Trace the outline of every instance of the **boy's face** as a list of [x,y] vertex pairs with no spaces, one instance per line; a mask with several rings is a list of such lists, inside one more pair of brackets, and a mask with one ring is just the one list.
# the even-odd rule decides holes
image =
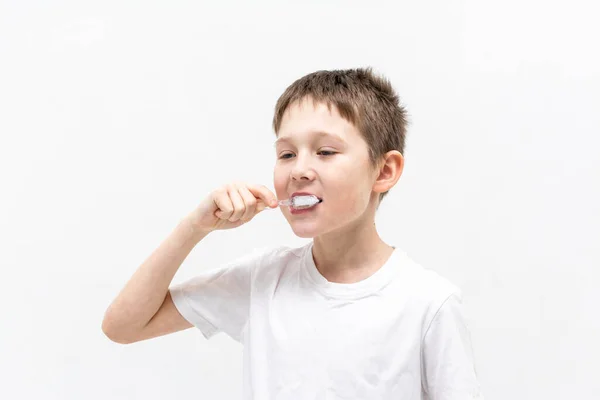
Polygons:
[[295,234],[300,237],[311,238],[336,230],[356,221],[366,214],[370,201],[376,201],[378,194],[373,192],[372,188],[378,175],[370,163],[367,145],[355,126],[340,116],[335,106],[328,110],[327,105],[320,103],[313,104],[313,100],[308,98],[290,105],[283,115],[275,147],[276,159],[274,170],[274,185],[277,197],[281,199],[289,199],[294,192],[307,192],[315,195],[324,201],[312,208],[298,213],[288,207],[281,208]]

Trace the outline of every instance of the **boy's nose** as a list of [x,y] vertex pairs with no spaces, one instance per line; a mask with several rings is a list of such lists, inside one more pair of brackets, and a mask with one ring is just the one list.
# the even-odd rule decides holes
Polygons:
[[307,163],[297,162],[292,169],[290,175],[293,180],[313,180],[316,175],[314,171]]
[[298,171],[296,170],[292,171],[291,176],[292,180],[314,180],[315,176],[315,173],[311,170],[305,169],[307,170]]

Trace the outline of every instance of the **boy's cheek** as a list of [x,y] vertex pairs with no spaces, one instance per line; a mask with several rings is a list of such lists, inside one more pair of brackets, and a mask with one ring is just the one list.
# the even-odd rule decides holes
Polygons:
[[278,198],[285,195],[286,193],[286,182],[287,181],[279,179],[281,180],[275,180],[274,183],[274,187]]
[[279,171],[275,171],[273,177],[273,184],[277,195],[280,196],[281,192],[285,191],[286,184],[286,180]]

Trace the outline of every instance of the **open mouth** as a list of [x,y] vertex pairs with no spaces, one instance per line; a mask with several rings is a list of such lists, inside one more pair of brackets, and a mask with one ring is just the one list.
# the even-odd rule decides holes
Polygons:
[[315,204],[304,206],[290,207],[290,212],[293,214],[298,214],[311,211],[315,209],[319,204],[323,202],[322,198],[318,198],[319,202]]
[[323,200],[322,198],[311,192],[298,191],[291,194],[290,199],[290,209],[291,214],[298,214],[308,212],[314,210],[318,204],[320,204]]

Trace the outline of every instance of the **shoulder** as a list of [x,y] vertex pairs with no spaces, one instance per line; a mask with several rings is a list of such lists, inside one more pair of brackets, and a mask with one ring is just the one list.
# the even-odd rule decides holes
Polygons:
[[284,262],[287,260],[298,260],[302,258],[307,247],[307,245],[296,247],[285,245],[269,245],[256,248],[245,256],[264,262],[274,263],[272,262]]
[[462,302],[462,293],[461,288],[454,283],[431,268],[427,268],[422,265],[404,253],[403,256],[403,264],[401,269],[400,280],[404,290],[409,294],[412,303],[419,306],[423,314],[423,324],[428,325],[444,304],[450,301]]
[[295,265],[299,265],[305,255],[308,248],[309,248],[309,243],[301,246],[296,247],[285,245],[273,245],[265,246],[254,249],[251,253],[246,256],[253,260],[253,272],[256,274],[273,274],[273,273],[277,274],[291,266]]
[[425,267],[403,252],[401,275],[405,280],[407,284],[413,288],[413,292],[423,298],[432,301],[442,301],[454,293],[460,293],[460,288],[448,279],[433,269]]

